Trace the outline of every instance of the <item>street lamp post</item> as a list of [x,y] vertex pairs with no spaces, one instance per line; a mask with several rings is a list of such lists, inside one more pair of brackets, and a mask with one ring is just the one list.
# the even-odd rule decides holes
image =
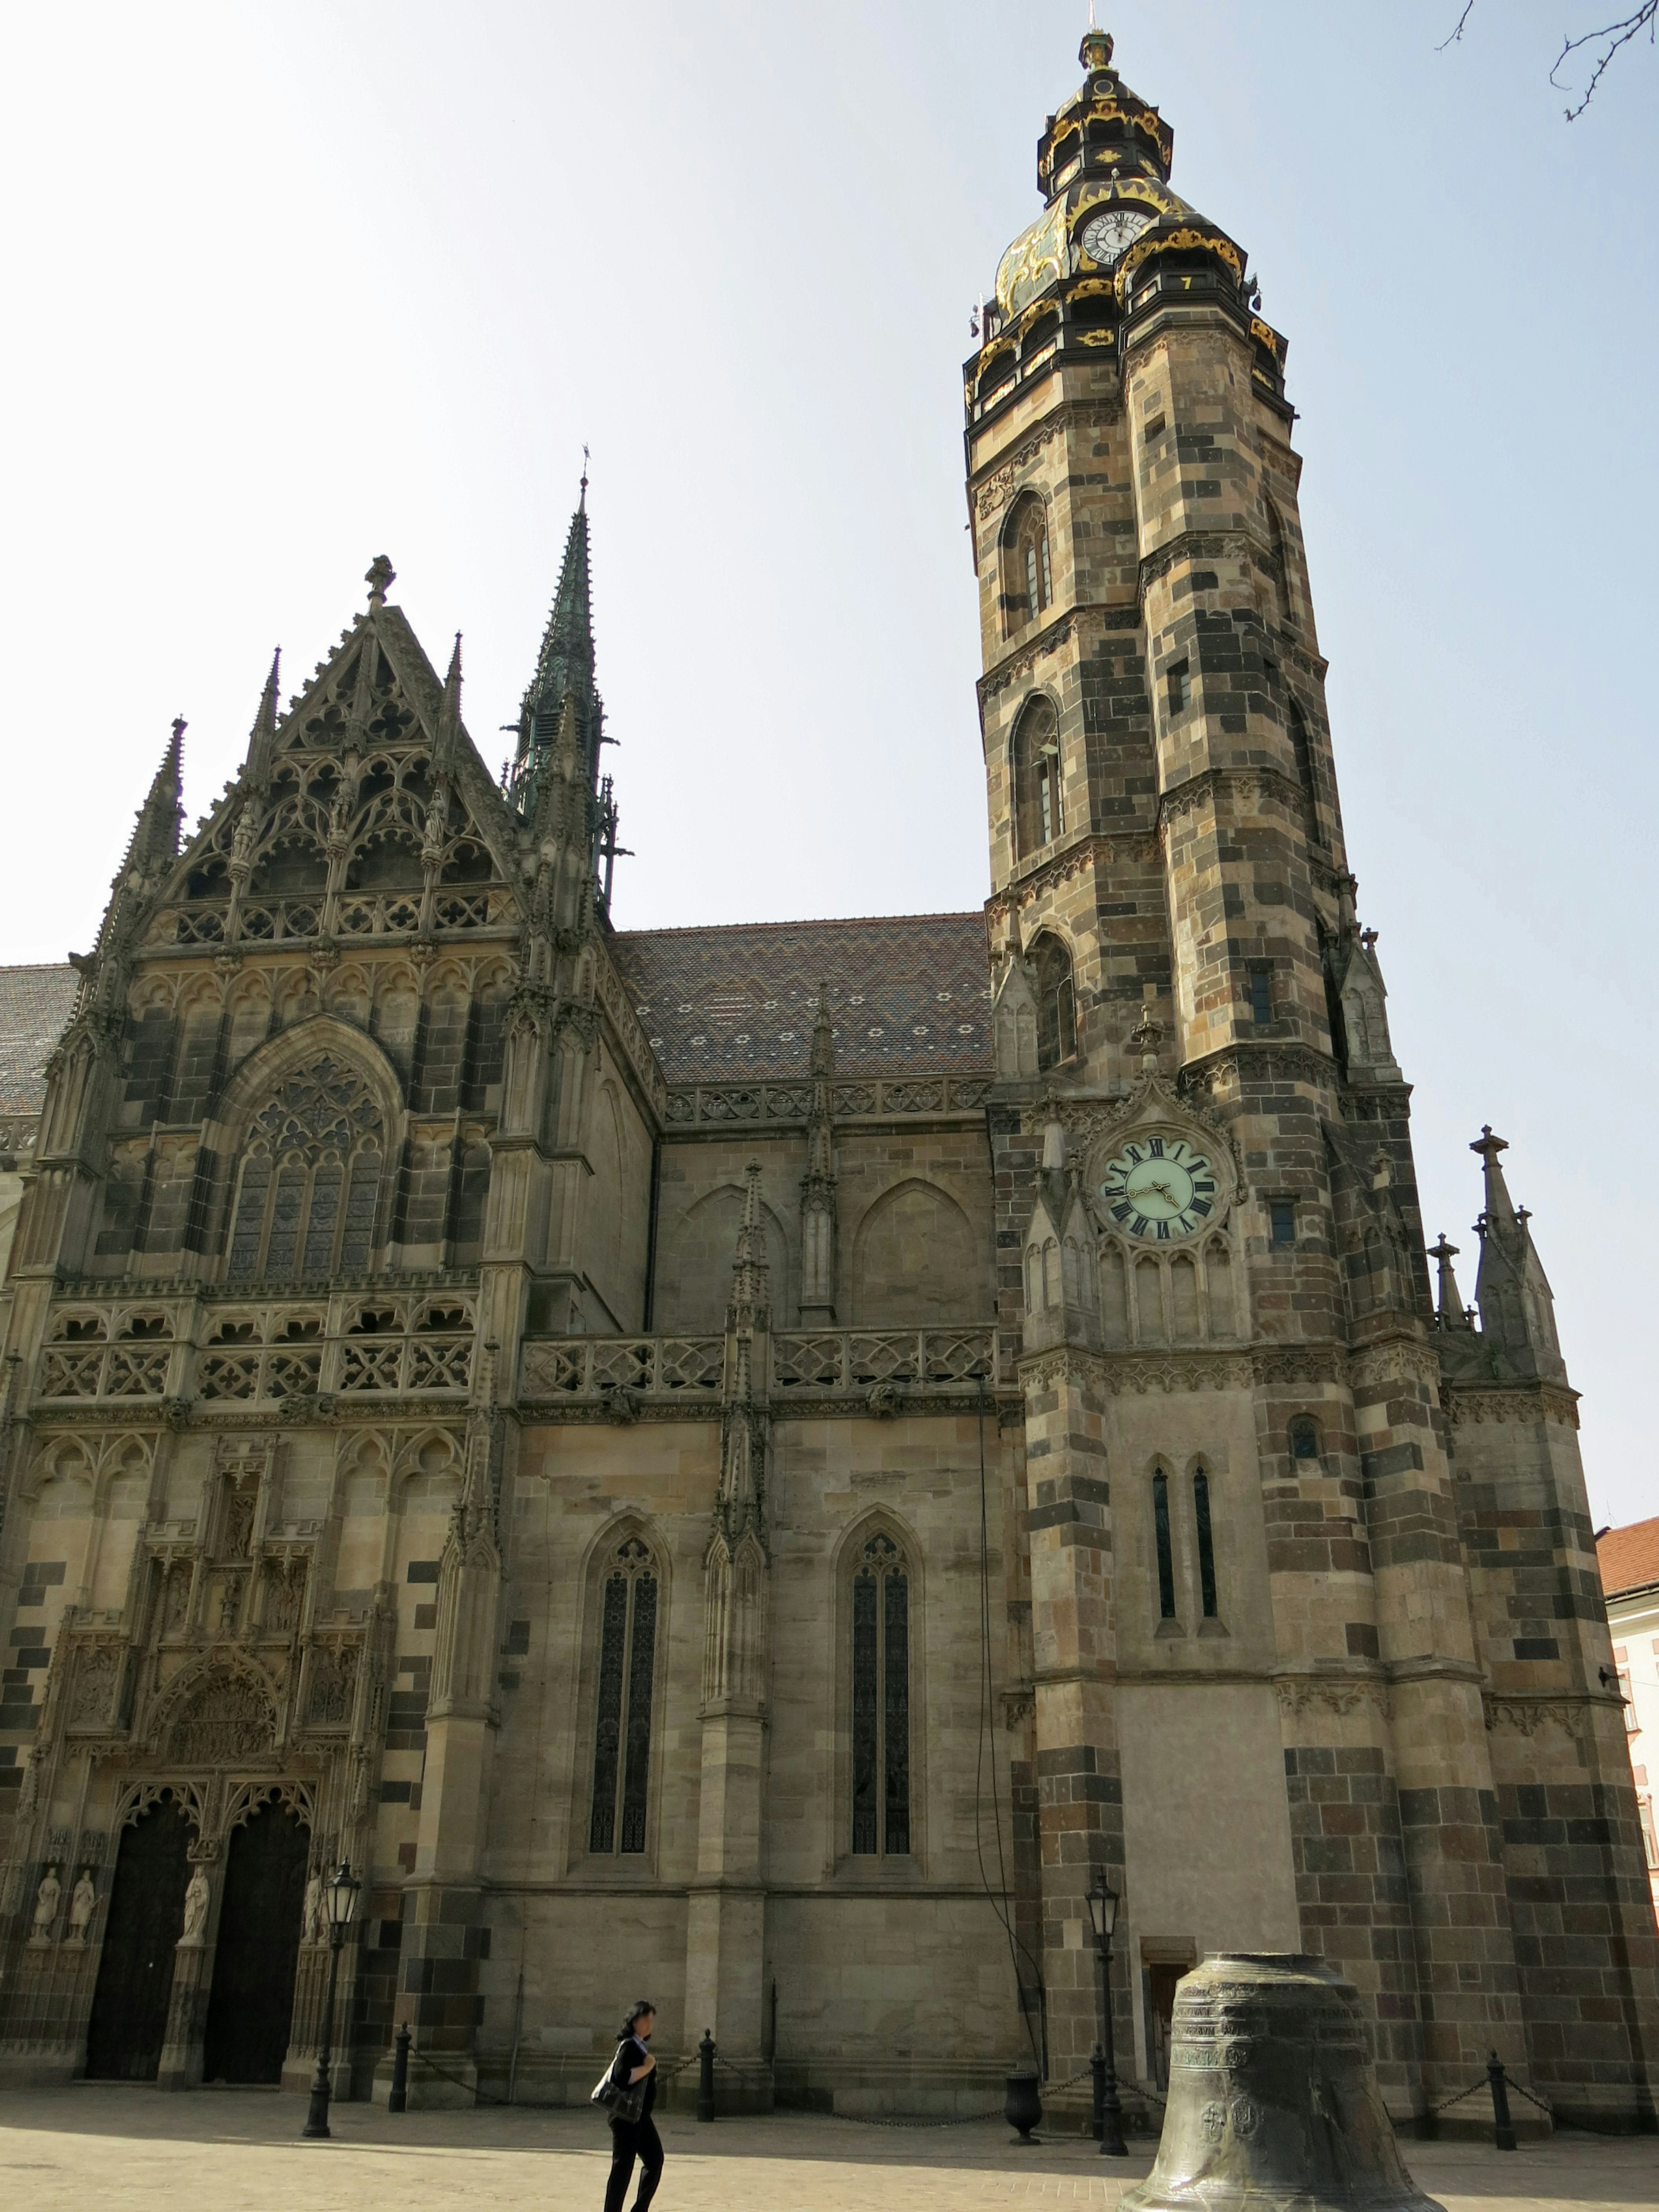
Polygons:
[[1096,1886],[1086,1893],[1090,1917],[1097,1945],[1100,1964],[1101,2010],[1100,2064],[1097,2076],[1101,2155],[1127,2156],[1122,2133],[1121,2107],[1115,2064],[1109,1971],[1111,1942],[1119,1898],[1107,1885],[1103,1869],[1097,1869]]
[[327,1992],[315,2077],[311,2088],[307,2114],[301,2138],[329,2138],[331,2045],[340,1954],[361,1885],[344,1859],[325,1887],[331,1951]]

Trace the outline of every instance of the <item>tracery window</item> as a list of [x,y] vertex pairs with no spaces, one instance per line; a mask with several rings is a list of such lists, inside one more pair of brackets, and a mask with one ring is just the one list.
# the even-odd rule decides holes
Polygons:
[[1013,748],[1015,829],[1018,858],[1027,859],[1060,836],[1064,830],[1060,750],[1055,711],[1050,701],[1038,696],[1027,706],[1016,729]]
[[593,1853],[641,1854],[645,1850],[659,1589],[654,1559],[647,1544],[632,1536],[619,1546],[604,1584],[601,1615],[595,1745],[589,1847]]
[[244,1143],[229,1243],[228,1273],[231,1279],[317,1279],[368,1269],[374,1249],[383,1156],[383,1116],[363,1078],[349,1066],[326,1055],[283,1079],[253,1117]]
[[866,1543],[852,1583],[852,1851],[860,1856],[900,1856],[910,1851],[909,1627],[909,1577],[902,1553],[890,1537],[878,1533]]

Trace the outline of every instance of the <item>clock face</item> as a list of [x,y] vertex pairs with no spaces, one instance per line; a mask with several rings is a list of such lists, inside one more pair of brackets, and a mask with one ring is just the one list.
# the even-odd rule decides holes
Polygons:
[[1097,1190],[1111,1219],[1126,1236],[1147,1242],[1170,1242],[1195,1234],[1213,1213],[1218,1201],[1218,1176],[1209,1157],[1172,1133],[1145,1133],[1126,1145],[1105,1168]]
[[1091,218],[1083,227],[1080,236],[1084,251],[1099,265],[1112,267],[1137,237],[1152,224],[1154,218],[1147,212],[1116,206]]

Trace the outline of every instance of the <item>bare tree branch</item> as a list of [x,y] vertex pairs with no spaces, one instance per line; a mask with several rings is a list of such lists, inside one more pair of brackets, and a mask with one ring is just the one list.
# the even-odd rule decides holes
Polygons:
[[1589,105],[1601,79],[1619,51],[1637,38],[1644,27],[1648,30],[1650,45],[1656,41],[1656,16],[1659,15],[1659,0],[1644,0],[1629,16],[1591,33],[1565,40],[1562,51],[1550,73],[1551,82],[1561,88],[1556,72],[1574,52],[1602,40],[1608,42],[1597,58],[1587,87],[1577,105],[1565,110],[1567,120],[1577,120]]
[[[1593,99],[1601,79],[1620,51],[1647,30],[1650,45],[1659,42],[1659,0],[1644,0],[1626,16],[1591,32],[1564,39],[1564,45],[1550,73],[1550,82],[1565,90],[1556,73],[1574,53],[1604,41],[1581,99],[1565,111],[1569,122],[1581,118]],[[1453,32],[1435,49],[1438,53],[1461,40],[1475,6],[1475,0],[1466,0]]]

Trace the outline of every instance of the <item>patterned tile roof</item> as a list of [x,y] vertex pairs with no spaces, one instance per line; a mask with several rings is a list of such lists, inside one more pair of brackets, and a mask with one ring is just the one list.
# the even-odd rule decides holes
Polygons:
[[1659,1516],[1607,1531],[1597,1539],[1596,1550],[1604,1593],[1609,1598],[1626,1591],[1659,1584]]
[[76,985],[76,972],[66,964],[0,967],[0,1115],[37,1115],[45,1097],[45,1063],[69,1018]]
[[618,933],[614,954],[665,1073],[671,1084],[755,1074],[797,1075],[806,1073],[820,984],[826,989],[832,1018],[837,1073],[860,1075],[989,1072],[991,994],[983,915],[970,913]]

